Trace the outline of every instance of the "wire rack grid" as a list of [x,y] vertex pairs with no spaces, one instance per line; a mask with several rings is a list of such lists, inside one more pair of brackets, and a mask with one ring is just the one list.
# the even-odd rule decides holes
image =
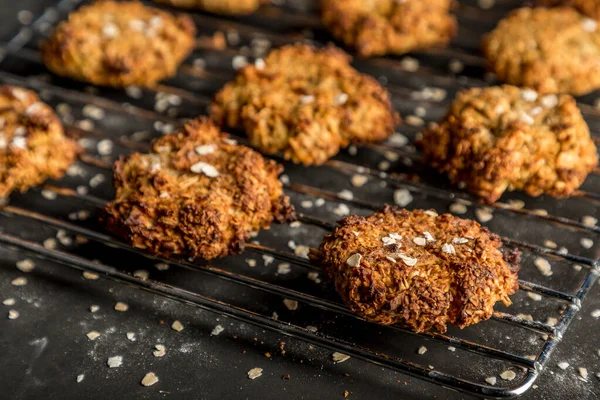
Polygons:
[[[87,151],[63,179],[12,197],[0,211],[0,243],[79,269],[218,313],[440,385],[479,396],[503,398],[522,394],[531,387],[569,326],[598,273],[600,229],[597,219],[600,197],[600,173],[595,171],[572,199],[530,198],[518,193],[507,194],[495,205],[484,205],[470,195],[455,188],[421,164],[420,155],[413,144],[423,125],[440,119],[453,95],[462,88],[494,84],[493,77],[486,73],[477,49],[480,37],[519,2],[508,0],[489,10],[480,9],[473,0],[460,2],[457,12],[461,32],[449,48],[416,53],[406,57],[387,57],[353,62],[359,70],[373,75],[390,90],[394,106],[408,121],[392,138],[381,144],[347,149],[321,167],[304,168],[274,157],[285,165],[284,188],[299,211],[299,223],[263,231],[249,243],[244,254],[208,263],[181,259],[161,259],[144,253],[107,235],[94,217],[112,196],[110,166],[120,155],[147,150],[151,138],[174,130],[183,120],[204,113],[214,92],[234,76],[233,61],[236,56],[252,61],[265,55],[270,48],[300,40],[320,45],[332,40],[319,23],[317,1],[284,1],[261,8],[256,15],[233,20],[201,13],[191,13],[198,28],[197,47],[176,75],[153,90],[136,88],[121,90],[93,87],[49,74],[39,57],[39,43],[80,1],[62,0],[1,47],[0,82],[31,88],[56,109],[70,135],[77,138]],[[410,208],[429,208],[477,219],[501,236],[506,245],[520,248],[524,254],[519,290],[510,309],[500,306],[491,320],[463,330],[451,328],[446,334],[431,332],[417,335],[399,326],[383,327],[368,323],[348,311],[306,256],[309,247],[317,246],[323,234],[333,228],[337,219],[350,212],[364,215],[395,199]],[[589,95],[578,100],[596,142],[600,144],[600,113],[592,106],[594,99]],[[135,275],[130,265],[169,263],[178,273],[162,272],[147,280]],[[514,378],[489,380],[507,371],[513,372]],[[361,185],[350,184],[360,175]],[[416,350],[427,345],[428,353]],[[539,265],[552,266],[543,272]]]

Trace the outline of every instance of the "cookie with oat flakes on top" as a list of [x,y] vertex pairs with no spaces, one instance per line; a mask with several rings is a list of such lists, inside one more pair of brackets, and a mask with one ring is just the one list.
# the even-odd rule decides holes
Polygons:
[[270,2],[270,0],[154,0],[155,2],[167,4],[176,7],[204,10],[213,13],[227,15],[246,15],[255,12],[262,4],[266,4]]
[[109,0],[95,2],[71,13],[66,21],[60,23],[49,39],[42,44],[42,56],[47,67],[54,73],[99,85],[118,87],[131,85],[152,86],[158,81],[173,75],[179,65],[193,48],[195,39],[195,28],[190,16],[175,16],[155,8],[145,6],[138,1],[122,2]]
[[332,233],[325,236],[318,250],[312,248],[309,255],[312,261],[325,269],[345,303],[351,310],[367,320],[386,325],[398,323],[420,333],[434,329],[445,333],[448,323],[462,328],[488,319],[492,316],[495,303],[501,301],[507,306],[511,304],[510,296],[518,290],[519,251],[503,249],[500,238],[474,221],[462,219],[449,214],[439,216],[433,211],[416,210],[410,211],[386,205],[382,209],[367,217],[352,215],[342,219]]
[[447,45],[455,34],[457,29],[456,19],[449,13],[452,4],[452,0],[406,0],[402,1],[394,0],[374,0],[370,1],[358,0],[322,0],[322,21],[335,37],[356,50],[359,55],[365,57],[388,54],[403,54],[414,50]]
[[583,15],[569,7],[547,8],[520,8],[499,22],[496,28],[483,39],[482,48],[489,67],[501,81],[514,85],[528,87],[542,93],[567,93],[575,95],[581,95],[600,88],[600,32],[597,21]]
[[75,141],[65,136],[61,123],[51,107],[41,102],[38,96],[32,91],[18,87],[3,84],[0,88],[0,197],[4,198],[15,190],[23,192],[29,188],[39,184],[48,179],[57,179],[63,176],[68,167],[74,162],[81,150]]
[[284,170],[274,160],[266,160],[258,153],[231,140],[207,119],[201,118],[189,122],[178,132],[164,136],[154,141],[151,152],[147,154],[135,153],[116,162],[113,168],[116,198],[106,206],[103,218],[108,230],[125,239],[135,247],[144,249],[154,254],[167,257],[173,255],[211,259],[241,252],[251,232],[269,228],[273,220],[281,223],[295,220],[295,214],[277,176]]
[[572,96],[566,95],[540,95],[532,90],[506,85],[494,87],[469,89],[458,94],[445,118],[436,126],[425,131],[421,141],[425,162],[447,175],[453,183],[464,183],[467,189],[490,203],[496,202],[505,191],[522,190],[532,196],[546,194],[560,198],[569,196],[579,187],[598,163],[597,151],[587,126]]
[[600,19],[600,0],[538,0],[537,3],[541,6],[549,7],[562,6],[567,6],[572,7],[583,14],[591,18]]
[[211,108],[211,117],[219,124],[244,130],[250,139],[251,144],[267,154],[281,152],[286,159],[307,165],[320,165],[338,153],[340,149],[351,143],[357,144],[384,140],[393,133],[399,117],[393,110],[389,95],[376,80],[355,70],[350,64],[350,56],[333,46],[319,49],[303,44],[296,44],[273,50],[266,59],[242,68],[234,81],[229,83],[216,95]]

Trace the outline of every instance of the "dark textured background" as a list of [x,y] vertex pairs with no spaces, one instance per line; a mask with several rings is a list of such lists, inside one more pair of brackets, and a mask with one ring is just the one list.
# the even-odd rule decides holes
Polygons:
[[[15,262],[26,257],[21,253],[3,248],[0,252],[0,300],[11,297],[18,302],[10,307],[0,305],[0,399],[154,399],[164,398],[219,399],[343,398],[345,390],[354,399],[396,399],[463,398],[467,397],[436,386],[353,359],[336,365],[331,360],[331,352],[223,317],[106,280],[84,280],[78,271],[35,258],[37,269],[26,275],[15,269]],[[591,316],[592,311],[600,308],[600,289],[595,285],[582,309],[533,389],[523,399],[594,399],[600,397],[600,380],[595,375],[600,372],[600,320]],[[37,17],[51,1],[26,1],[12,2],[1,0],[0,42],[8,41],[22,26],[16,17],[19,10],[28,10]],[[183,284],[189,279],[189,274],[174,269],[164,272],[157,271],[145,260],[123,257],[120,266],[127,270],[146,269],[156,279]],[[0,226],[9,231],[25,230],[25,236],[48,235],[18,219],[2,217]],[[193,283],[208,290],[223,291],[222,295],[260,306],[261,299],[232,291],[211,287],[212,281]],[[147,389],[138,383],[147,371],[155,371],[161,382]],[[123,366],[110,370],[106,365],[107,358],[116,355],[123,356]],[[253,367],[263,367],[263,377],[250,381],[245,374]],[[450,372],[462,370],[466,366],[458,362],[452,366],[453,355],[449,352],[443,355],[450,366]],[[152,355],[155,344],[166,345],[166,355],[160,359]],[[123,313],[113,311],[116,301],[128,302],[130,309]],[[21,288],[9,283],[19,276],[26,276],[29,283]],[[182,332],[174,332],[169,326],[176,318],[186,326]],[[577,367],[587,367],[590,376],[586,382],[579,378]],[[91,330],[98,330],[103,335],[92,342],[84,335]],[[20,318],[11,321],[6,318],[9,308],[19,310]],[[226,329],[218,336],[209,336],[217,323]],[[555,365],[564,360],[571,366],[565,372]],[[137,342],[131,342],[126,337],[127,332],[136,332]],[[95,314],[88,311],[92,303],[101,307]],[[320,315],[313,310],[309,318],[319,321]],[[377,328],[373,328],[372,342],[377,342]],[[284,356],[280,351],[281,340],[286,342]],[[75,383],[78,374],[86,375],[81,383]],[[291,380],[281,379],[287,373]],[[258,271],[262,264],[259,256]]]

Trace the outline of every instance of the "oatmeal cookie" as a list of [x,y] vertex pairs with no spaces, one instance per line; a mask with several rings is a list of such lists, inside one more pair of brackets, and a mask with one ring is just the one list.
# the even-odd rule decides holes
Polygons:
[[439,125],[425,131],[420,144],[423,149],[425,161],[441,172],[447,173],[453,183],[463,183],[467,189],[491,204],[499,199],[505,190],[522,190],[534,197],[544,193],[556,197],[567,197],[581,185],[588,174],[598,163],[597,150],[590,136],[589,130],[573,98],[569,95],[540,95],[532,90],[505,85],[495,87],[471,89],[458,94],[448,113]]
[[119,87],[130,85],[151,86],[160,80],[175,74],[177,67],[193,48],[195,39],[195,28],[191,19],[186,16],[174,16],[166,12],[146,6],[138,2],[100,1],[83,7],[71,13],[66,21],[60,23],[48,41],[42,43],[42,56],[47,67],[56,74],[100,85]]
[[285,222],[294,220],[295,214],[288,197],[284,195],[278,176],[283,170],[281,166],[272,160],[266,160],[258,153],[231,140],[209,121],[202,118],[189,122],[178,132],[161,137],[155,141],[149,154],[135,153],[116,162],[113,169],[116,198],[106,206],[103,218],[108,229],[128,241],[134,246],[162,256],[178,255],[211,259],[241,252],[250,232],[269,228],[272,221]]
[[18,87],[3,85],[0,88],[0,197],[5,198],[15,189],[22,192],[33,186],[37,185],[50,178],[55,179],[62,177],[67,168],[73,163],[80,152],[80,148],[75,142],[64,135],[63,128],[58,118],[51,107],[41,102],[38,96],[32,91]]
[[271,0],[154,0],[154,2],[168,4],[175,7],[195,9],[199,9],[218,14],[229,15],[246,15],[254,12],[263,4],[269,3]]
[[550,7],[559,6],[569,6],[574,8],[583,14],[591,18],[600,19],[600,0],[538,0],[537,3],[542,6]]
[[341,1],[337,0],[322,0],[322,21],[335,37],[350,47],[355,48],[358,54],[365,57],[388,54],[403,54],[414,50],[447,45],[455,34],[457,29],[456,19],[448,12],[453,2],[449,0],[408,0],[404,1],[392,0],[374,0],[370,1],[358,0]]
[[491,318],[496,301],[501,301],[507,306],[511,304],[509,297],[518,289],[517,272],[519,268],[520,253],[516,250],[502,250],[500,238],[475,222],[446,214],[439,216],[434,212],[419,210],[412,211],[387,206],[367,217],[351,215],[341,220],[333,232],[325,236],[318,250],[311,250],[310,257],[313,262],[322,265],[334,282],[336,289],[350,309],[365,319],[385,325],[398,323],[418,332],[428,331],[434,328],[445,333],[447,324],[465,327]]
[[266,59],[242,68],[234,81],[229,83],[217,94],[212,106],[212,118],[219,124],[244,130],[250,139],[251,144],[267,154],[282,152],[285,158],[304,165],[322,164],[350,143],[361,143],[381,141],[391,135],[400,117],[393,111],[389,95],[374,78],[360,73],[350,66],[350,56],[335,47],[316,49],[308,45],[296,44],[272,51]]
[[596,21],[581,14],[571,8],[561,7],[557,8],[522,8],[515,11],[499,23],[495,29],[483,39],[483,51],[490,67],[496,74],[498,78],[510,84],[532,88],[541,93],[567,93],[578,95],[586,93],[600,87],[600,32]]

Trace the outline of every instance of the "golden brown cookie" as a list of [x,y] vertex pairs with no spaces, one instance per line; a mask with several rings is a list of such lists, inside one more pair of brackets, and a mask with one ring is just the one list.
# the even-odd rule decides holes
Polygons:
[[512,303],[508,296],[516,292],[518,285],[517,275],[520,254],[517,250],[502,252],[500,239],[474,221],[461,219],[449,214],[438,216],[435,212],[419,210],[411,211],[387,206],[367,217],[351,215],[341,220],[332,233],[325,236],[318,250],[311,250],[310,257],[314,262],[323,266],[334,282],[337,290],[348,307],[365,319],[385,325],[398,323],[420,332],[436,329],[444,333],[448,323],[462,328],[490,318],[496,301],[501,301],[507,306]]
[[335,37],[350,47],[355,48],[358,54],[365,57],[388,54],[403,54],[414,50],[447,45],[455,34],[457,29],[456,20],[449,12],[452,0],[407,0],[403,1],[393,0],[348,0],[344,1],[334,0],[322,0],[322,21]]
[[137,247],[162,256],[178,255],[211,259],[241,252],[250,232],[269,228],[272,221],[283,222],[292,221],[295,217],[294,211],[283,191],[278,176],[284,168],[272,160],[266,160],[258,153],[244,146],[237,144],[205,118],[189,121],[179,132],[161,137],[155,141],[149,154],[135,153],[116,162],[113,169],[117,198],[106,206],[104,218],[108,229]]
[[263,4],[270,2],[270,0],[154,0],[155,2],[167,4],[177,7],[195,9],[199,9],[214,13],[228,15],[246,15],[254,12]]
[[51,107],[41,102],[38,96],[32,91],[18,87],[3,85],[0,88],[0,197],[4,198],[15,190],[22,192],[33,186],[37,185],[48,179],[57,179],[62,177],[67,168],[75,161],[80,149],[76,142],[66,137],[61,124]]
[[146,6],[138,2],[99,1],[71,13],[67,21],[60,23],[48,41],[42,43],[42,56],[48,68],[56,74],[100,85],[119,87],[130,85],[151,86],[160,80],[175,74],[177,68],[194,46],[195,28],[191,19],[186,16],[174,16],[166,12]]
[[576,95],[583,94],[600,87],[600,32],[596,21],[584,16],[573,8],[522,8],[515,11],[499,23],[495,29],[483,39],[483,51],[490,67],[496,74],[499,79],[514,85],[533,88],[541,93],[568,93]]
[[285,158],[304,165],[322,164],[350,143],[361,143],[381,141],[391,135],[399,119],[393,110],[388,94],[375,79],[360,73],[350,66],[350,56],[333,46],[318,50],[308,45],[296,44],[272,51],[265,60],[242,68],[234,81],[229,83],[217,94],[212,106],[211,115],[217,123],[233,128],[243,129],[250,139],[251,144],[267,154],[282,152]]
[[538,95],[534,90],[505,85],[495,87],[471,89],[458,94],[448,113],[439,125],[424,132],[421,144],[426,162],[441,172],[447,173],[452,183],[462,183],[469,190],[491,204],[499,199],[504,191],[522,190],[534,197],[544,193],[556,197],[567,197],[579,187],[598,162],[597,150],[590,136],[589,130],[573,98],[569,95]]
[[550,7],[559,6],[569,6],[574,8],[583,14],[591,18],[600,19],[600,0],[538,0],[537,3],[542,6]]

